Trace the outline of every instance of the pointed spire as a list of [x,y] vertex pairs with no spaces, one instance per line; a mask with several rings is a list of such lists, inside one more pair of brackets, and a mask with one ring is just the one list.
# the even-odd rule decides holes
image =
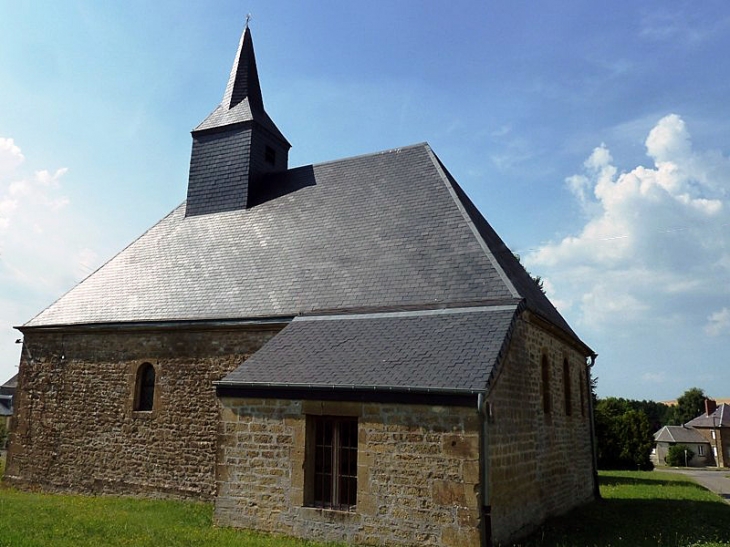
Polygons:
[[221,105],[230,110],[248,97],[251,109],[263,110],[263,102],[256,65],[252,38],[247,19],[246,27],[241,37]]
[[287,147],[291,146],[283,135],[265,112],[256,64],[252,38],[247,19],[247,23],[241,36],[238,48],[221,103],[204,121],[195,128],[194,132],[219,130],[224,127],[241,123],[255,121],[279,138]]

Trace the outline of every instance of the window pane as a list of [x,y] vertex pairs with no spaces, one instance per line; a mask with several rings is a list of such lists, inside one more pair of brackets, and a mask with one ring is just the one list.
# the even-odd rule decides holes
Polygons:
[[340,493],[340,508],[346,509],[356,505],[356,493],[357,489],[356,478],[352,477],[341,477],[339,485]]
[[309,455],[313,458],[313,472],[310,476],[312,499],[315,506],[319,507],[348,510],[355,506],[357,487],[357,440],[358,434],[357,419],[328,417],[311,417],[314,423],[314,454]]

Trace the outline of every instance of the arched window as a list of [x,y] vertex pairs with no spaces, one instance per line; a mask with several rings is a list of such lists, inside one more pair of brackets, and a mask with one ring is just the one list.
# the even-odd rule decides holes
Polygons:
[[547,356],[543,353],[541,362],[542,392],[542,398],[543,408],[545,415],[550,414],[551,408],[550,385],[550,368]]
[[566,416],[570,416],[572,413],[572,405],[571,382],[570,369],[568,359],[564,357],[563,364],[563,374],[564,394],[564,398],[565,412]]
[[155,368],[149,363],[143,363],[138,370],[137,374],[135,400],[134,411],[149,411],[153,410],[155,382]]

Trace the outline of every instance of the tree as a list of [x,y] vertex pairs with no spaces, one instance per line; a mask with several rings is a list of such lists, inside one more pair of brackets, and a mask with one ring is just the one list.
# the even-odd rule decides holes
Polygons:
[[680,444],[669,446],[665,461],[669,466],[678,467],[685,467],[695,454],[688,446]]
[[649,420],[650,428],[654,433],[664,426],[670,424],[673,414],[673,407],[660,402],[645,400],[641,401],[629,401],[633,409],[643,411]]
[[8,433],[7,431],[4,423],[0,422],[0,450],[1,450],[6,448]]
[[650,458],[651,450],[654,444],[652,428],[645,412],[631,407],[638,402],[612,397],[604,399],[599,399],[595,407],[595,427],[597,442],[597,452],[599,469],[652,469]]
[[697,387],[693,387],[684,392],[684,394],[677,399],[677,404],[673,410],[672,423],[675,425],[682,425],[704,413],[705,409],[704,405],[706,396],[703,390]]
[[[534,275],[525,268],[526,273],[528,274],[535,283],[539,289],[543,294],[547,294],[544,287],[544,281],[542,277],[538,275]],[[513,255],[521,266],[521,256],[517,253],[513,253]]]

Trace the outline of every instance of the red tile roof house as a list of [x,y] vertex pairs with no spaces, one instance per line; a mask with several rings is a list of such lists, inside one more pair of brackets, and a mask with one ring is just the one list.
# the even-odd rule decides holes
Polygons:
[[531,531],[545,519],[594,499],[596,488],[589,385],[595,353],[581,341],[488,224],[427,143],[295,169],[288,166],[289,143],[264,110],[249,28],[244,31],[222,102],[194,131],[187,200],[96,272],[20,328],[25,339],[18,384],[17,411],[5,477],[13,485],[59,490],[184,497],[214,501],[216,523],[311,538],[383,545],[482,545],[503,542]]

